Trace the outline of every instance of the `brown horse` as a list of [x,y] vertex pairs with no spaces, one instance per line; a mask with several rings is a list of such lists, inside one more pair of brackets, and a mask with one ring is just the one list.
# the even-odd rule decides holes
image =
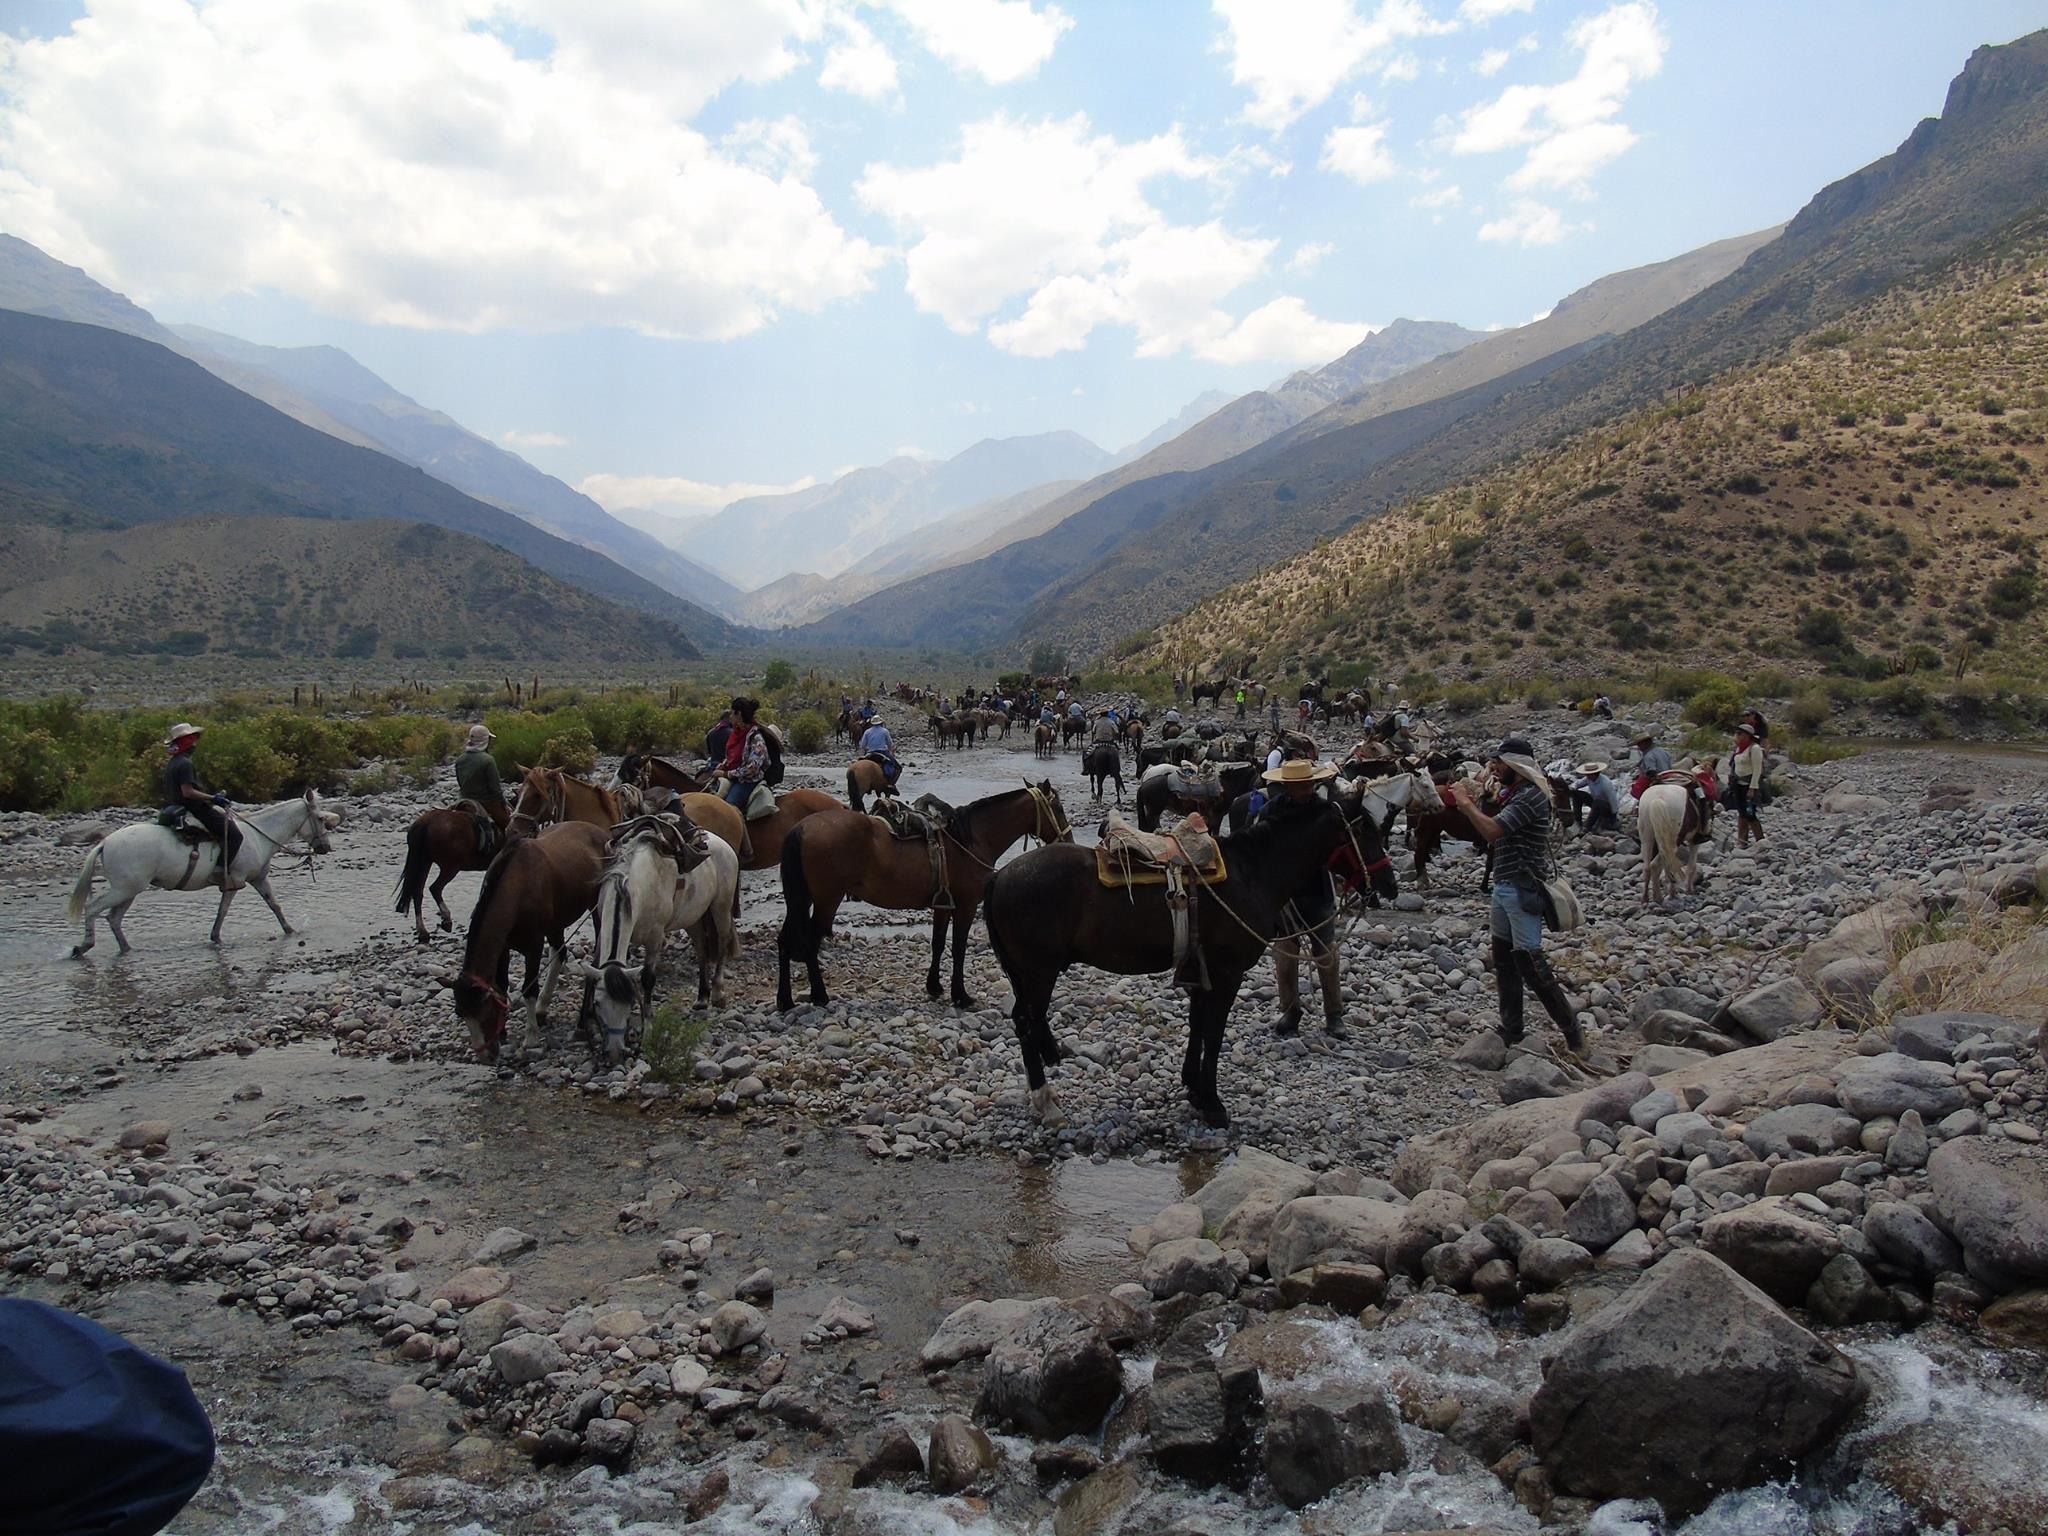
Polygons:
[[848,768],[846,778],[848,803],[855,812],[865,812],[864,797],[869,794],[894,796],[897,792],[895,785],[889,778],[882,764],[869,757],[857,758]]
[[1041,722],[1034,729],[1034,747],[1035,755],[1041,758],[1051,758],[1056,755],[1058,736],[1057,728],[1053,725]]
[[[452,918],[444,898],[445,889],[458,873],[487,869],[495,855],[502,849],[508,834],[503,824],[488,842],[480,845],[475,818],[460,807],[444,807],[423,812],[408,829],[406,858],[396,890],[395,912],[414,915],[418,942],[430,942],[422,911],[425,897],[430,895],[436,904],[440,931],[452,930]],[[438,866],[438,873],[429,886],[428,874]]]
[[621,820],[617,797],[608,789],[574,777],[559,769],[534,768],[520,769],[520,790],[511,815],[515,831],[528,834],[549,823],[580,822],[608,830]]
[[[605,858],[606,833],[587,823],[571,822],[508,843],[487,872],[470,920],[461,971],[439,978],[453,993],[458,1015],[467,1027],[479,1061],[497,1062],[510,1019],[509,966],[514,951],[525,957],[522,1022],[514,1048],[515,1057],[525,1055],[534,1023],[544,1026],[547,1009],[567,958],[567,930],[593,907]],[[554,961],[543,989],[541,971],[546,951],[553,951]]]
[[1058,794],[1048,780],[981,799],[953,813],[941,835],[943,887],[950,905],[935,909],[932,860],[923,840],[895,838],[882,820],[842,809],[813,819],[792,833],[783,848],[781,866],[786,913],[779,938],[778,1010],[793,1008],[790,974],[793,957],[806,966],[812,1006],[828,1002],[819,961],[819,946],[842,902],[850,898],[892,910],[932,910],[932,957],[927,979],[928,995],[941,996],[940,967],[949,920],[953,934],[951,1000],[956,1008],[974,1006],[964,986],[964,945],[998,857],[1020,838],[1035,836],[1046,842],[1071,842],[1071,828]]
[[1063,751],[1069,741],[1075,742],[1077,751],[1084,750],[1090,726],[1086,719],[1069,715],[1060,721],[1061,747]]

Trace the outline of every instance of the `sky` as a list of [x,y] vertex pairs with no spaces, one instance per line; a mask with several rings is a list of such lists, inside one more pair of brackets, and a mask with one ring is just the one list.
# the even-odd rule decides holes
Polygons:
[[273,345],[337,344],[400,388],[611,505],[689,514],[904,452],[949,455],[979,439],[1071,428],[1114,450],[1144,435],[1206,390],[1245,391],[1331,359],[1399,315],[1490,327],[1525,323],[1595,277],[1788,219],[1819,187],[1886,153],[1940,103],[1971,49],[2042,24],[2038,0],[980,0],[0,0],[0,225],[155,311]]

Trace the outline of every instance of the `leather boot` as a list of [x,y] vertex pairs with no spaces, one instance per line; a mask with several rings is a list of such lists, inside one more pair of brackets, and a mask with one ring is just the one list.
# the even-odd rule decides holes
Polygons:
[[1517,966],[1515,953],[1511,941],[1495,937],[1491,942],[1494,976],[1498,996],[1502,1038],[1506,1044],[1513,1045],[1521,1041],[1524,1034],[1524,979]]
[[1555,977],[1545,956],[1539,951],[1517,951],[1514,956],[1515,965],[1522,979],[1537,996],[1559,1029],[1568,1047],[1575,1052],[1583,1048],[1583,1039],[1572,1004]]

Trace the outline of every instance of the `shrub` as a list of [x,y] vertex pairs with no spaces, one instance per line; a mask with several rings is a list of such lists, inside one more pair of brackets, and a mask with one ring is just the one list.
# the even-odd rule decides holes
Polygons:
[[1747,703],[1740,685],[1731,681],[1713,683],[1693,694],[1684,706],[1684,718],[1692,724],[1718,731],[1730,731],[1740,719]]
[[1873,705],[1893,715],[1900,716],[1918,715],[1928,708],[1928,697],[1923,687],[1910,675],[1891,678],[1880,684],[1872,691],[1871,698]]
[[797,675],[793,664],[784,659],[776,658],[767,664],[763,677],[763,687],[772,692],[779,692],[790,687],[795,681]]
[[1808,610],[1799,620],[1796,633],[1802,643],[1814,650],[1834,649],[1847,641],[1847,630],[1842,614],[1833,608]]
[[540,759],[540,766],[559,769],[578,776],[587,776],[595,770],[598,754],[596,745],[588,726],[577,720],[563,723],[544,743]]
[[1735,493],[1747,495],[1761,495],[1766,488],[1764,483],[1758,476],[1751,474],[1745,474],[1730,477],[1726,483],[1726,488]]
[[1808,689],[1793,698],[1788,708],[1788,720],[1795,730],[1804,736],[1818,731],[1828,722],[1831,706],[1824,690]]
[[1931,645],[1917,642],[1906,647],[1902,655],[1902,664],[1908,672],[1940,670],[1941,664],[1940,653]]
[[486,715],[485,722],[495,737],[491,750],[502,774],[509,779],[520,768],[540,764],[549,737],[555,728],[548,717],[529,711],[514,712],[494,711]]
[[678,1005],[671,1003],[660,1007],[648,1022],[640,1040],[640,1055],[648,1066],[648,1075],[661,1083],[678,1084],[690,1080],[697,1052],[709,1032],[709,1020],[702,1016],[684,1013]]
[[58,740],[45,730],[24,727],[0,718],[0,810],[41,810],[57,804],[70,782],[71,774]]
[[785,732],[791,749],[803,753],[815,753],[823,748],[831,728],[825,716],[816,710],[805,710],[794,716],[786,725]]
[[[292,770],[292,762],[269,745],[260,732],[243,722],[230,722],[207,730],[198,756],[202,781],[242,802],[266,802],[280,798]],[[159,767],[162,754],[152,750],[146,760],[150,772]]]

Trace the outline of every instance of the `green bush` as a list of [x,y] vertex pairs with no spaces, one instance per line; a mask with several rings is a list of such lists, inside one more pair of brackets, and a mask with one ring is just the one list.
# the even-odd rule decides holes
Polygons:
[[1802,735],[1809,735],[1820,730],[1828,721],[1830,714],[1829,701],[1825,690],[1809,689],[1801,692],[1793,698],[1788,708],[1788,719],[1793,728]]
[[766,666],[763,677],[763,687],[770,692],[779,692],[788,688],[794,683],[797,675],[794,665],[785,659],[778,658],[770,661]]
[[816,710],[807,710],[797,714],[786,724],[785,733],[790,747],[798,753],[815,753],[822,749],[831,731],[831,726],[824,716]]
[[590,729],[581,720],[557,721],[557,728],[544,743],[540,758],[540,766],[558,769],[579,776],[589,776],[597,766],[598,750]]
[[1929,702],[1926,690],[1910,674],[1889,678],[1873,689],[1869,698],[1874,706],[1896,716],[1915,716],[1926,710]]
[[1746,696],[1740,686],[1732,681],[1714,682],[1693,694],[1684,705],[1684,718],[1691,724],[1717,731],[1732,731],[1747,706]]
[[1847,641],[1847,629],[1841,612],[1830,608],[1808,610],[1798,621],[1797,634],[1802,643],[1814,650],[1834,649]]
[[57,804],[70,784],[71,772],[59,743],[47,730],[24,727],[0,718],[0,810],[38,810]]
[[[293,771],[293,762],[270,745],[259,729],[243,722],[230,722],[207,730],[196,756],[200,781],[243,802],[269,802],[280,798]],[[151,767],[160,770],[162,753],[150,753]]]
[[511,712],[495,711],[485,716],[485,722],[495,737],[491,750],[502,774],[508,779],[521,768],[539,765],[549,739],[558,727],[551,718],[531,711]]
[[1906,647],[1902,655],[1902,663],[1908,672],[1937,671],[1941,668],[1941,655],[1933,646],[1925,643],[1915,643]]
[[647,1064],[649,1076],[660,1082],[678,1084],[690,1080],[697,1052],[709,1032],[709,1021],[702,1016],[685,1013],[677,1004],[670,1003],[658,1008],[641,1035],[640,1055]]

